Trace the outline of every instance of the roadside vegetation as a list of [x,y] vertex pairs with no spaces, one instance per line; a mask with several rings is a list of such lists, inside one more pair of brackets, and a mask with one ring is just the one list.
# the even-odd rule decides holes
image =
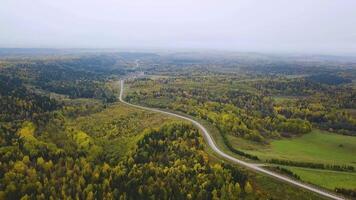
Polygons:
[[[298,70],[290,72],[284,72],[274,69],[273,75],[257,68],[254,73],[248,70],[236,74],[233,70],[228,72],[222,70],[218,72],[209,70],[200,72],[195,68],[187,67],[184,73],[177,68],[169,72],[156,69],[158,74],[165,75],[161,77],[148,75],[144,78],[128,82],[129,92],[125,99],[130,102],[184,113],[207,122],[216,128],[220,135],[216,140],[221,140],[226,149],[235,154],[253,160],[288,166],[297,166],[306,168],[342,171],[355,174],[355,150],[356,120],[352,112],[356,107],[355,101],[356,93],[354,85],[351,80],[354,74],[346,75],[340,70],[332,73],[328,70],[321,69],[300,75]],[[304,180],[306,176],[299,176],[300,171],[292,173]],[[341,188],[336,186],[330,190],[337,190]],[[313,183],[320,186],[324,186],[314,181]]]
[[[0,61],[0,199],[219,199],[322,199],[317,195],[254,172],[250,172],[222,160],[210,152],[198,130],[190,124],[175,118],[126,106],[118,102],[118,80],[123,77],[135,77],[143,71],[150,76],[128,81],[127,100],[134,103],[167,109],[193,116],[214,129],[214,136],[228,153],[262,162],[274,159],[289,161],[293,164],[282,166],[285,173],[291,172],[304,180],[351,196],[354,186],[346,187],[341,181],[352,182],[354,173],[349,166],[355,167],[354,155],[355,120],[354,116],[355,104],[355,93],[349,73],[340,73],[334,81],[320,77],[315,78],[316,82],[311,81],[303,74],[287,71],[287,75],[266,75],[264,71],[246,64],[247,68],[241,67],[237,70],[232,64],[220,59],[215,60],[177,59],[145,53],[99,54],[9,58]],[[293,162],[319,163],[329,167],[341,166],[340,170],[303,167],[298,169]],[[308,170],[324,173],[336,184],[323,185]],[[138,60],[146,65],[137,67]],[[304,68],[300,70],[312,73]],[[347,173],[350,179],[346,180]]]

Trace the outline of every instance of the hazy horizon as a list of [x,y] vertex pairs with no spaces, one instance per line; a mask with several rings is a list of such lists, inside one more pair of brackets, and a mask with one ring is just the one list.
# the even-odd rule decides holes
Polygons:
[[354,12],[356,1],[348,0],[320,0],[310,1],[304,0],[292,2],[277,0],[265,2],[255,0],[251,1],[207,1],[199,0],[192,2],[187,0],[175,1],[165,1],[161,0],[151,1],[146,0],[118,1],[111,0],[105,1],[94,0],[88,1],[81,0],[75,1],[64,0],[59,2],[40,0],[36,1],[14,0],[4,0],[0,8],[0,22],[1,26],[0,43],[0,48],[102,48],[125,49],[193,49],[261,52],[294,53],[310,53],[351,55],[356,53],[356,12]]

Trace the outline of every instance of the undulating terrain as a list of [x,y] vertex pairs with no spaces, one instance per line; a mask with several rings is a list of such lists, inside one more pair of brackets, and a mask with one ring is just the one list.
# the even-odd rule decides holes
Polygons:
[[24,52],[8,51],[4,48],[0,54],[0,199],[323,199],[324,197],[234,164],[222,159],[209,148],[199,130],[189,122],[170,116],[135,108],[119,102],[119,80],[126,79],[124,99],[130,103],[163,109],[189,116],[199,121],[208,128],[219,148],[228,154],[249,162],[259,164],[265,168],[347,198],[356,198],[356,60],[321,56],[264,55],[249,53],[183,53],[65,52],[60,51],[49,54],[28,51]]

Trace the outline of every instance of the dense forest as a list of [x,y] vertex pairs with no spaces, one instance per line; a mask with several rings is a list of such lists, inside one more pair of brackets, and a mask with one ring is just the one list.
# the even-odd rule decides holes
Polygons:
[[[355,116],[356,102],[356,92],[354,82],[355,72],[347,67],[338,69],[330,66],[324,66],[312,67],[307,64],[300,67],[291,67],[281,68],[279,63],[273,66],[267,66],[267,70],[261,66],[236,68],[229,67],[218,70],[213,67],[195,67],[196,63],[191,63],[191,67],[185,63],[183,71],[178,65],[167,70],[158,66],[154,69],[156,74],[149,74],[142,78],[129,81],[129,94],[125,97],[128,102],[184,113],[209,123],[217,129],[220,135],[215,140],[220,140],[228,150],[237,155],[256,161],[263,161],[275,166],[277,170],[294,178],[300,179],[299,175],[288,169],[280,166],[288,166],[337,171],[347,171],[353,174],[355,169],[354,162],[342,163],[324,163],[320,161],[304,161],[281,157],[262,159],[250,149],[262,147],[269,147],[273,141],[298,138],[318,130],[356,137],[356,120]],[[349,195],[351,190],[342,187],[355,187],[345,184],[332,188],[337,192]],[[334,147],[334,151],[343,148],[343,144]],[[241,145],[249,144],[242,150]],[[243,143],[236,143],[241,140],[236,138],[242,138]],[[347,146],[349,152],[353,147]],[[315,155],[319,152],[315,151]]]
[[[187,124],[170,124],[159,129],[146,132],[144,136],[137,144],[137,149],[122,161],[112,166],[105,163],[97,163],[88,161],[85,155],[70,156],[58,149],[49,149],[26,145],[36,139],[29,133],[31,128],[22,129],[18,134],[14,129],[1,127],[2,138],[1,145],[1,165],[0,172],[1,178],[0,197],[7,199],[49,199],[69,199],[154,199],[158,197],[165,199],[217,199],[221,198],[228,199],[234,199],[254,191],[248,181],[247,176],[236,168],[230,165],[210,165],[208,161],[208,155],[204,152],[202,139],[197,130]],[[31,154],[31,151],[38,150],[40,154]],[[22,138],[19,134],[27,136]]]
[[244,81],[232,80],[227,76],[183,78],[147,79],[137,80],[131,83],[132,93],[126,97],[129,101],[148,104],[164,108],[168,108],[186,113],[206,120],[214,124],[222,132],[244,137],[255,141],[262,142],[267,138],[286,137],[310,132],[313,126],[328,130],[333,130],[342,134],[356,135],[356,120],[352,115],[344,110],[356,108],[356,91],[350,86],[345,85],[339,86],[326,86],[322,84],[312,82],[304,78],[298,78],[288,79],[278,78],[266,80]]
[[[91,124],[85,124],[86,120],[81,120],[80,117],[89,117],[93,114],[102,112],[107,115],[113,112],[131,112],[111,104],[116,101],[117,89],[116,80],[111,77],[121,75],[123,70],[103,70],[98,67],[108,63],[105,59],[91,58],[50,60],[12,62],[1,69],[0,82],[1,89],[0,158],[0,199],[154,199],[158,198],[169,199],[235,199],[252,194],[253,190],[246,173],[229,164],[210,163],[208,154],[204,152],[205,145],[198,131],[190,125],[172,122],[160,128],[162,121],[156,129],[143,130],[151,126],[137,128],[137,118],[144,120],[145,115],[134,113],[118,118],[108,118],[111,122],[100,124],[106,127],[95,127]],[[132,148],[126,152],[116,152],[110,148],[116,144],[112,140],[120,139],[137,135]]]
[[[268,145],[271,141],[283,138],[296,138],[307,134],[316,128],[346,135],[355,136],[355,91],[352,81],[352,76],[341,70],[337,75],[330,75],[331,65],[307,76],[293,71],[265,74],[258,64],[254,65],[250,59],[240,61],[217,58],[203,59],[186,57],[179,54],[162,56],[151,53],[89,53],[52,56],[44,55],[12,57],[5,57],[0,60],[0,199],[272,199],[319,199],[320,197],[262,175],[247,171],[238,166],[222,160],[211,153],[199,131],[190,124],[168,116],[128,107],[118,102],[119,79],[128,79],[128,91],[124,98],[129,102],[181,112],[207,122],[219,131],[226,147],[232,152],[257,162],[264,161],[257,156],[240,149],[232,142],[231,137],[242,138],[259,144]],[[354,166],[303,162],[303,166],[354,173]],[[287,166],[301,165],[300,162],[274,159],[267,162]],[[299,176],[285,167],[280,167],[275,170],[299,179]],[[349,195],[354,190],[340,187],[336,191]],[[243,67],[235,67],[233,63],[241,63]]]

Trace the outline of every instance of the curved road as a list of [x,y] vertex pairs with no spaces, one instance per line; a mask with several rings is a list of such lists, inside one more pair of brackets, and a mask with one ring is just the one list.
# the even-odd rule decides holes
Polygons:
[[125,101],[122,99],[124,88],[124,80],[120,80],[120,91],[119,100],[123,103],[130,106],[146,110],[165,114],[169,115],[186,120],[192,123],[202,131],[206,140],[208,144],[216,153],[232,162],[243,166],[250,169],[263,173],[292,184],[319,194],[325,197],[332,199],[339,200],[345,199],[335,195],[324,191],[303,183],[299,182],[287,177],[283,176],[271,171],[265,169],[257,165],[253,164],[240,160],[225,153],[218,148],[211,136],[204,126],[198,122],[190,118],[177,114],[153,108],[150,108],[132,104]]

